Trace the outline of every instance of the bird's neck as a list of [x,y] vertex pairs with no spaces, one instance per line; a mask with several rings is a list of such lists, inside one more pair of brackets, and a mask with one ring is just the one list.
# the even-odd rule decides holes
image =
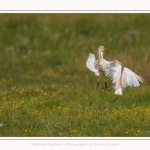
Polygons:
[[101,51],[100,50],[98,58],[98,62],[101,62],[103,59],[103,52]]

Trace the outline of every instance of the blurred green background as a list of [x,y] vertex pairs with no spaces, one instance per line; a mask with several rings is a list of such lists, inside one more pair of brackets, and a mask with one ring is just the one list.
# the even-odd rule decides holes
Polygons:
[[[150,14],[142,13],[137,13],[133,14],[127,13],[123,14],[95,13],[83,13],[69,14],[65,13],[45,14],[32,14],[0,14],[0,100],[0,136],[150,136],[149,131],[150,97],[149,93],[150,73]],[[122,62],[122,65],[127,67],[142,77],[144,82],[140,88],[128,88],[123,91],[123,96],[118,99],[113,105],[107,101],[114,98],[113,91],[108,93],[95,89],[97,79],[92,72],[87,69],[85,65],[86,59],[89,53],[94,53],[97,57],[97,50],[100,45],[104,45],[107,49],[104,54],[105,60],[112,60],[116,59]],[[111,87],[110,79],[107,79],[110,87]],[[104,82],[103,77],[100,82]]]

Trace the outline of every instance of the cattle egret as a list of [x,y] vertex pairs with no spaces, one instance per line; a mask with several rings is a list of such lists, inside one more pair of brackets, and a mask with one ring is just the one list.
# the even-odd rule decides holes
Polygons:
[[[98,76],[99,78],[98,79],[97,86],[98,88],[100,83],[99,83],[100,76],[101,74],[105,76],[106,77],[110,77],[112,81],[112,87],[115,91],[114,94],[118,95],[122,95],[122,90],[129,86],[132,87],[136,87],[140,86],[139,80],[141,82],[143,82],[143,79],[138,75],[129,69],[125,67],[124,67],[122,71],[122,67],[121,62],[120,62],[117,60],[110,61],[106,61],[103,57],[103,52],[107,49],[103,46],[100,46],[98,49],[98,57],[97,61],[94,54],[89,54],[89,55],[86,61],[86,65],[89,70],[93,72],[94,72],[95,76]],[[105,79],[105,87],[102,86],[103,89],[106,90],[107,90],[107,84]],[[117,96],[116,100],[118,98]]]

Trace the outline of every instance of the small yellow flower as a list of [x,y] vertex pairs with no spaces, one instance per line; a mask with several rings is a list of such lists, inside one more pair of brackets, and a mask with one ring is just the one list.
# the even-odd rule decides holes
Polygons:
[[131,128],[132,133],[133,132],[133,128]]
[[138,134],[139,133],[142,131],[138,130]]
[[71,132],[74,133],[78,132],[78,130],[76,129],[72,129]]

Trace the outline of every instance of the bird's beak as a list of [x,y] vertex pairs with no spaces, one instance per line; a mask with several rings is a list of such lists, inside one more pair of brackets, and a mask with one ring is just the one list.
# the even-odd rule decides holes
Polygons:
[[104,49],[105,50],[106,50],[105,46]]

